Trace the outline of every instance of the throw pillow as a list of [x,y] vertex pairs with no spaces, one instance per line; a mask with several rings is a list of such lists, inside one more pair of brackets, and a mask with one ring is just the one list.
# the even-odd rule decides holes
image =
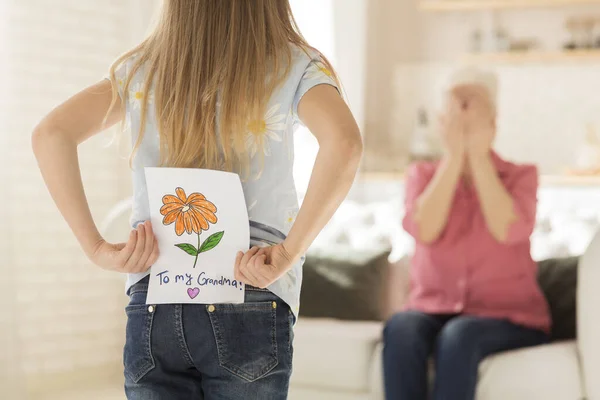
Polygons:
[[568,340],[576,338],[576,295],[579,257],[569,257],[544,260],[538,263],[538,282],[546,298],[549,305],[552,321],[552,325],[551,340]]
[[331,255],[307,255],[306,261],[303,268],[303,279],[300,300],[300,317],[333,318],[344,320],[378,321],[382,319],[386,293],[385,288],[389,266],[388,258],[390,251],[384,251],[377,254],[359,253],[346,250],[343,254]]

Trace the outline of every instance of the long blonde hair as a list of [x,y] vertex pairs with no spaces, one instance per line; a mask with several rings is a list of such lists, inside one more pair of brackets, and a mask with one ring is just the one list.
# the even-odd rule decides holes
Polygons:
[[[123,84],[123,106],[128,101],[127,96],[132,78],[140,68],[144,68],[145,77],[143,93],[153,91],[156,120],[160,138],[160,162],[162,166],[206,168],[233,171],[246,170],[250,162],[250,156],[246,147],[246,136],[263,117],[270,96],[285,79],[291,67],[293,45],[308,53],[312,49],[300,33],[291,11],[289,0],[164,0],[156,27],[143,42],[117,59],[110,70],[113,94],[112,109],[118,101],[118,88],[115,71],[130,58],[132,62]],[[130,159],[132,160],[143,138],[148,114],[148,95],[142,100],[140,129]],[[323,62],[337,80],[334,70],[326,58],[322,57]]]

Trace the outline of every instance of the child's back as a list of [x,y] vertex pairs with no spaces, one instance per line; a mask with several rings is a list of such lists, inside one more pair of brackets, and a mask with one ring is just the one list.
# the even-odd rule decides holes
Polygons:
[[[337,80],[329,62],[307,44],[296,28],[288,0],[164,0],[159,23],[146,40],[114,62],[109,76],[71,98],[48,115],[34,130],[33,148],[50,193],[89,258],[101,268],[128,274],[127,326],[124,353],[125,390],[129,399],[286,399],[292,367],[293,326],[299,307],[302,256],[346,196],[355,177],[362,150],[361,136],[351,113],[339,93]],[[251,249],[235,255],[235,279],[244,283],[244,304],[146,304],[150,267],[158,257],[158,246],[152,230],[144,169],[152,166],[215,169],[240,173],[249,216]],[[96,227],[87,203],[77,161],[77,145],[120,121],[130,128],[134,145],[132,156],[133,190],[132,230],[126,243],[106,243]],[[303,123],[319,141],[319,151],[303,203],[299,210],[293,175],[293,130],[297,123]],[[182,193],[178,193],[187,213],[196,204]],[[178,215],[175,230],[184,231]]]
[[[244,139],[251,158],[248,176],[242,183],[250,221],[251,245],[263,246],[280,242],[285,239],[299,212],[297,195],[293,177],[294,147],[293,133],[300,122],[298,115],[298,105],[304,94],[317,85],[326,84],[339,90],[334,74],[317,51],[292,46],[292,61],[287,76],[271,95],[263,118],[249,121],[245,128]],[[134,59],[128,59],[115,72],[120,97],[126,102],[126,120],[131,131],[133,144],[137,143],[142,117],[142,102],[147,98],[148,104],[144,132],[132,162],[134,198],[131,219],[132,227],[151,219],[144,172],[144,167],[160,166],[160,139],[152,89],[146,97],[144,91],[146,72],[143,67],[133,74],[129,83],[127,96],[123,96],[123,88],[134,63]],[[298,312],[302,262],[298,262],[289,272],[268,288],[290,305],[296,316]],[[129,274],[127,288],[148,274],[149,273]]]

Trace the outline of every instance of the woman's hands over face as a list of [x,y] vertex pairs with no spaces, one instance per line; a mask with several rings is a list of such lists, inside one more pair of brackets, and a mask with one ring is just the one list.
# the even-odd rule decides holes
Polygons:
[[467,158],[484,156],[489,153],[494,139],[495,127],[494,121],[495,111],[487,93],[484,88],[474,85],[465,85],[454,88],[449,95],[448,106],[445,114],[441,117],[442,137],[447,154],[451,157]]
[[461,159],[464,157],[466,147],[465,144],[465,120],[463,114],[462,106],[458,97],[452,93],[449,95],[447,108],[444,114],[440,117],[441,133],[443,144],[447,155],[452,158]]
[[494,107],[490,100],[489,96],[484,88],[477,86],[464,86],[457,89],[457,94],[466,104],[466,108],[464,114],[465,122],[467,155],[472,158],[488,155],[491,149],[495,134],[495,112]]

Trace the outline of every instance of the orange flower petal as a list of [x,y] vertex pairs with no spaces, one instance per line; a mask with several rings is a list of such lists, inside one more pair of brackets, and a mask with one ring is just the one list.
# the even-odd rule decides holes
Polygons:
[[208,230],[209,226],[209,224],[205,217],[194,208],[191,212],[193,212],[198,222],[201,229],[204,230]]
[[184,204],[178,197],[171,195],[166,195],[162,197],[163,204],[174,203],[180,204],[183,206]]
[[197,217],[195,212],[192,209],[189,213],[189,215],[192,221],[192,229],[196,234],[201,233],[202,229],[201,230],[200,224]]
[[196,193],[189,194],[191,195],[187,198],[187,202],[189,203],[200,200],[204,200],[206,199],[205,196],[200,193],[194,192]]
[[179,214],[180,214],[180,210],[178,209],[174,209],[176,210],[173,210],[164,216],[163,221],[162,220],[163,225],[169,225],[173,223],[176,219]]
[[178,236],[180,236],[184,233],[185,229],[183,213],[178,213],[175,225],[175,231]]
[[160,210],[160,212],[161,214],[166,216],[166,215],[175,210],[179,210],[183,208],[184,207],[183,204],[173,203],[169,203],[164,205],[163,205]]
[[184,214],[183,212],[184,225],[185,229],[188,234],[191,234],[192,232],[192,228],[193,224],[192,217],[189,212],[185,212]]
[[198,207],[194,205],[193,209],[194,207],[195,212],[200,213],[208,222],[212,223],[216,223],[218,219],[214,213],[204,208],[200,207]]
[[214,213],[215,211],[216,213],[217,209],[215,205],[211,202],[206,200],[198,200],[196,201],[188,203],[192,205],[196,208],[202,208]]
[[180,200],[184,203],[187,201],[187,197],[185,193],[184,189],[183,189],[179,187],[175,189],[175,191]]

